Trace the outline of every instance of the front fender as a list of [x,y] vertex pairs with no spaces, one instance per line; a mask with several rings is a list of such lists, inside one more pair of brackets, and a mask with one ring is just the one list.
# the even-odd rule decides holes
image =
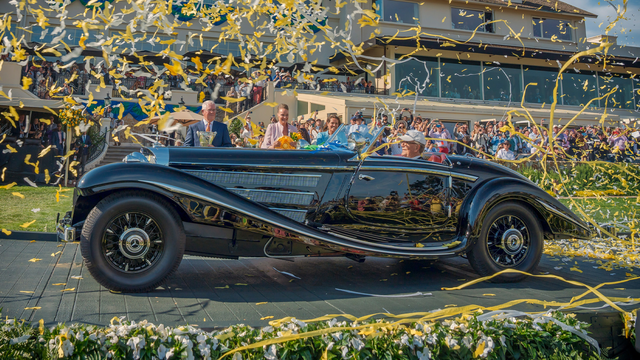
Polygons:
[[459,219],[459,237],[474,241],[479,238],[482,225],[486,216],[492,208],[502,202],[511,201],[523,203],[529,206],[530,210],[536,212],[536,216],[539,220],[547,238],[571,238],[590,239],[592,235],[587,224],[556,199],[529,181],[513,178],[494,178],[478,185],[469,193],[461,207]]

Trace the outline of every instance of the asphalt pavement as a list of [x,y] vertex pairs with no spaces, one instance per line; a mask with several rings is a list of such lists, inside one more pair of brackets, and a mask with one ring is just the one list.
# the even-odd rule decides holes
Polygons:
[[[270,319],[291,316],[304,320],[330,314],[348,314],[360,316],[376,313],[398,314],[429,311],[454,306],[474,305],[491,306],[517,299],[534,299],[564,302],[587,290],[555,280],[531,278],[512,284],[480,283],[458,291],[443,291],[442,287],[454,287],[477,278],[466,261],[460,257],[433,262],[372,258],[360,263],[344,258],[309,258],[290,261],[261,258],[246,258],[238,260],[225,260],[186,256],[178,270],[165,286],[148,293],[131,294],[111,293],[96,282],[84,267],[79,245],[42,241],[0,240],[0,304],[2,315],[33,321],[43,319],[47,325],[63,322],[78,322],[100,325],[107,325],[113,317],[122,316],[135,321],[146,320],[172,326],[189,323],[205,328],[216,328],[240,323],[264,327]],[[598,265],[590,259],[572,259],[563,264],[562,259],[544,256],[537,272],[554,274],[593,286],[602,283],[625,279],[627,271],[620,269],[610,272],[593,267]],[[602,292],[608,296],[640,298],[640,280],[602,288]],[[543,311],[542,306],[522,304],[515,308],[526,311]],[[582,273],[570,270],[576,260]],[[410,295],[405,297],[387,297],[391,295]],[[598,307],[603,303],[588,306]]]

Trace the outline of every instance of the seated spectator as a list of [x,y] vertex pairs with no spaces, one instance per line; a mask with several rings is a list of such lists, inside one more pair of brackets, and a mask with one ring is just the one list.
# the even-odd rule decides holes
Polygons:
[[277,140],[284,135],[290,136],[292,133],[297,132],[297,129],[291,125],[288,124],[289,114],[289,107],[285,104],[280,104],[277,108],[277,122],[269,125],[265,133],[265,139],[260,148],[274,149],[279,147],[281,143]]
[[[319,133],[317,138],[316,145],[324,145],[333,135],[341,125],[340,120],[336,115],[331,115],[327,123],[323,132]],[[346,136],[344,138],[336,140],[340,142],[346,144],[347,142]],[[341,133],[344,134],[344,132]]]
[[416,130],[409,130],[403,135],[398,138],[401,142],[402,153],[399,156],[416,159],[420,158],[425,149],[426,143],[425,135],[421,132]]

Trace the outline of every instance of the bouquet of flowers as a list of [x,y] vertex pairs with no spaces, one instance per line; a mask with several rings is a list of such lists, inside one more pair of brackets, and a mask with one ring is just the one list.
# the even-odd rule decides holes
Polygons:
[[295,149],[297,148],[297,144],[296,140],[292,139],[294,134],[290,134],[293,136],[282,136],[277,139],[277,144],[280,144],[275,146],[276,149],[285,149],[290,150]]
[[203,147],[212,145],[212,143],[214,139],[217,134],[217,132],[198,131],[197,134],[198,137],[200,142],[200,146],[204,146]]
[[62,125],[73,128],[79,125],[84,119],[82,115],[82,109],[74,109],[68,104],[62,109],[58,115]]

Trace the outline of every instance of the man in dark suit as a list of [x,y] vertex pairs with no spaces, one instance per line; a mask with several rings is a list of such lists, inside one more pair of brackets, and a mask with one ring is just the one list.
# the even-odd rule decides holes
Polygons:
[[89,153],[89,149],[92,144],[90,137],[85,131],[78,140],[78,144],[80,163],[80,167],[79,176],[82,176],[84,173],[84,168],[88,158]]
[[223,123],[215,121],[216,107],[215,103],[209,100],[202,103],[202,108],[203,120],[189,126],[185,142],[185,146],[192,146],[199,147],[201,146],[197,132],[200,131],[218,132],[212,143],[212,147],[234,147],[231,142],[227,125]]
[[52,131],[51,138],[51,142],[50,142],[53,146],[57,148],[58,152],[58,155],[63,156],[64,154],[65,139],[65,135],[66,135],[62,130],[61,124],[57,124],[56,129]]

